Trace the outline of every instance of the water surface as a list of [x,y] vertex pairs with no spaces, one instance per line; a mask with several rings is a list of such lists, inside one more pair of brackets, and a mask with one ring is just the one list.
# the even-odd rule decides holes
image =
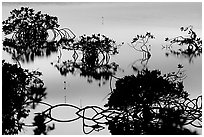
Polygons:
[[[2,3],[2,20],[6,20],[11,10],[22,6],[26,6],[50,15],[57,16],[59,20],[60,28],[68,27],[75,33],[77,37],[84,34],[88,35],[101,33],[117,41],[118,44],[124,41],[124,45],[119,50],[119,54],[111,57],[110,62],[117,62],[124,71],[118,71],[116,75],[118,77],[135,74],[130,65],[136,60],[142,58],[142,54],[129,46],[128,45],[137,34],[144,34],[148,31],[152,33],[156,38],[148,42],[152,45],[151,52],[152,55],[148,63],[149,69],[158,69],[165,73],[176,71],[178,64],[183,64],[187,77],[184,81],[185,90],[186,90],[190,93],[190,97],[196,97],[202,93],[202,57],[194,58],[192,63],[189,63],[188,59],[184,58],[178,58],[174,56],[166,57],[165,54],[165,50],[162,50],[162,45],[165,44],[164,39],[167,37],[174,37],[180,34],[179,27],[192,25],[194,26],[194,30],[200,38],[202,27],[201,23],[202,19],[202,3]],[[107,101],[106,95],[110,93],[109,80],[105,85],[99,86],[99,81],[94,81],[91,83],[87,83],[87,78],[81,77],[78,74],[74,75],[70,74],[66,76],[62,76],[58,70],[50,62],[56,62],[59,53],[53,53],[49,58],[44,57],[36,58],[34,62],[26,63],[22,63],[22,67],[27,69],[41,71],[43,74],[42,78],[47,88],[47,97],[44,101],[53,105],[60,103],[69,103],[81,107],[88,105],[97,105],[102,107]],[[56,129],[49,134],[83,134],[82,127],[82,120],[80,119],[70,123],[56,123]],[[60,108],[52,114],[56,117],[65,119],[73,116],[73,112],[62,108]],[[12,62],[10,55],[3,51],[2,59]],[[64,50],[62,60],[65,60],[71,58],[70,53]],[[107,128],[99,132],[92,132],[92,134],[109,134]],[[20,134],[32,134],[32,130],[28,128]],[[66,90],[64,90],[65,85],[63,81],[66,81]],[[114,88],[114,79],[112,82]],[[139,61],[137,66],[140,66]],[[40,109],[41,106],[37,107]]]

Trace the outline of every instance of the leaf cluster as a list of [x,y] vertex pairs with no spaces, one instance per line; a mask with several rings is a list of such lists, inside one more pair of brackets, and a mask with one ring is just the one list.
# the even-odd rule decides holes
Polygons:
[[104,35],[98,34],[92,34],[92,36],[85,36],[87,35],[80,36],[80,38],[78,42],[78,43],[81,47],[81,50],[84,51],[88,50],[93,48],[93,49],[97,49],[101,52],[102,51],[107,53],[114,54],[118,53],[117,51],[116,44],[115,46],[116,42],[115,41],[109,38]]
[[22,7],[19,9],[15,9],[10,12],[11,15],[8,18],[8,19],[2,22],[3,28],[2,27],[3,32],[7,35],[13,33],[17,33],[15,34],[22,33],[32,34],[36,31],[34,30],[42,30],[41,34],[42,32],[43,34],[46,30],[51,29],[56,27],[57,29],[59,26],[57,17],[54,17],[47,14],[42,14],[40,10],[36,13],[34,13],[34,9],[27,7]]
[[2,128],[3,134],[17,134],[19,130],[20,132],[22,129],[22,125],[25,124],[21,121],[29,115],[30,109],[31,108],[35,108],[36,104],[40,102],[46,95],[44,84],[42,80],[38,77],[42,75],[41,72],[35,71],[30,72],[27,70],[20,67],[16,64],[11,64],[7,63],[4,61],[2,61]]
[[131,43],[134,43],[138,41],[143,40],[148,41],[150,39],[155,39],[154,35],[149,32],[145,32],[147,33],[144,35],[138,35],[134,37]]
[[[123,112],[123,116],[119,115],[108,121],[109,129],[112,134],[175,134],[191,134],[191,132],[187,132],[188,130],[183,127],[186,120],[183,107],[180,101],[188,99],[188,93],[184,89],[183,83],[179,76],[180,69],[177,74],[175,72],[162,75],[159,70],[155,70],[151,71],[146,68],[138,72],[137,75],[126,76],[116,81],[115,88],[112,92],[105,107]],[[182,69],[181,64],[177,68]]]
[[52,124],[52,126],[50,125],[46,125],[45,121],[46,119],[46,115],[42,113],[43,114],[37,114],[34,119],[33,125],[37,127],[32,131],[34,131],[34,135],[39,135],[44,134],[42,135],[47,135],[48,131],[49,133],[50,131],[55,129],[55,124]]
[[57,50],[57,46],[56,42],[47,42],[48,32],[47,30],[57,28],[59,27],[58,22],[58,18],[56,17],[51,16],[47,14],[42,14],[40,10],[36,14],[32,8],[24,7],[19,8],[21,9],[15,9],[10,12],[11,16],[9,16],[7,20],[3,21],[2,24],[3,28],[2,29],[5,35],[11,34],[13,36],[10,38],[5,38],[3,42],[4,50],[12,54],[13,58],[17,59],[30,61],[31,60],[33,61],[35,56],[43,56],[44,54],[49,55],[52,51],[56,52]]

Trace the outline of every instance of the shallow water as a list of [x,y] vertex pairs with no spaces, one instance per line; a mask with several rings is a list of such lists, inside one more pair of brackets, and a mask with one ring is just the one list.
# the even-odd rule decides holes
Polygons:
[[[37,11],[41,10],[44,13],[58,17],[61,28],[66,27],[70,28],[75,33],[77,37],[84,34],[88,35],[101,33],[110,38],[115,40],[119,44],[124,41],[124,45],[120,47],[118,55],[111,56],[110,62],[117,62],[124,71],[125,72],[119,70],[116,75],[118,77],[134,74],[134,72],[131,68],[131,64],[135,61],[142,58],[142,54],[127,45],[131,42],[132,38],[138,34],[144,34],[148,31],[152,33],[156,38],[148,42],[151,44],[151,53],[152,55],[148,63],[149,70],[157,69],[161,70],[163,74],[177,70],[177,64],[183,64],[187,77],[184,81],[185,90],[187,90],[192,98],[196,97],[202,93],[202,56],[194,58],[192,63],[189,63],[188,59],[184,58],[178,58],[174,56],[165,57],[165,50],[162,50],[162,45],[165,44],[164,40],[166,37],[170,37],[178,36],[180,33],[179,27],[184,26],[193,25],[196,33],[201,37],[201,23],[202,19],[201,12],[201,3],[59,3],[2,3],[2,20],[4,20],[8,17],[11,10],[23,6],[29,6]],[[109,82],[108,80],[105,85],[99,86],[99,81],[94,81],[91,83],[87,83],[87,78],[81,77],[78,74],[74,75],[70,74],[66,76],[62,76],[58,70],[50,62],[56,62],[59,53],[55,53],[48,57],[35,58],[35,62],[22,63],[22,67],[27,69],[41,71],[43,74],[42,78],[47,88],[47,97],[44,101],[54,105],[60,103],[67,103],[75,105],[79,107],[84,107],[88,105],[95,105],[103,107],[103,106],[107,101],[106,95],[110,93]],[[83,134],[82,127],[82,119],[69,123],[56,123],[56,129],[48,134]],[[53,115],[57,118],[64,119],[68,119],[73,117],[74,110],[71,110],[63,108],[58,108],[53,111]],[[10,62],[13,62],[8,54],[3,51],[2,59],[5,59]],[[65,60],[71,57],[69,52],[63,50],[62,57]],[[109,134],[107,128],[99,132],[93,132],[90,134]],[[20,134],[33,134],[30,127]],[[138,61],[137,65],[141,68],[141,64]],[[41,110],[39,109],[44,106],[38,106],[37,110]],[[114,78],[111,85],[114,87]],[[63,84],[65,80],[67,84]],[[66,85],[66,90],[63,89]]]

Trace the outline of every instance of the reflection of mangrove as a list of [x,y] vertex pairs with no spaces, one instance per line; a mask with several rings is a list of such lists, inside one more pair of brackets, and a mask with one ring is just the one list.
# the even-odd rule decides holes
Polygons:
[[[166,56],[169,56],[169,54],[176,55],[174,56],[188,58],[190,63],[192,62],[192,59],[196,57],[201,55],[202,53],[202,42],[201,38],[198,38],[196,34],[193,30],[193,27],[191,26],[189,26],[185,28],[183,27],[180,28],[181,31],[188,32],[188,36],[184,37],[185,36],[178,36],[174,38],[170,38],[172,39],[167,38],[164,40],[170,42],[170,44],[162,47],[165,48],[166,48],[168,52],[167,51]],[[178,46],[173,46],[176,45]]]
[[22,127],[24,123],[23,120],[29,115],[30,109],[30,107],[34,109],[37,104],[44,98],[45,98],[46,94],[44,85],[43,81],[38,77],[42,75],[40,72],[36,71],[29,72],[29,71],[20,67],[15,64],[11,64],[7,63],[4,61],[2,61],[2,134],[18,134],[18,132],[22,130]]
[[[89,134],[96,130],[98,132],[104,129],[106,125],[109,125],[109,129],[112,134],[142,134],[136,131],[144,129],[145,134],[196,134],[196,132],[192,132],[189,130],[182,127],[182,125],[188,125],[190,124],[198,128],[201,128],[201,124],[202,110],[201,106],[202,100],[201,102],[202,97],[200,96],[195,99],[191,100],[188,98],[179,102],[173,101],[171,103],[171,107],[169,106],[170,104],[162,104],[158,102],[155,102],[155,105],[150,108],[150,110],[143,109],[133,110],[138,106],[136,105],[132,108],[129,106],[127,111],[121,110],[119,108],[112,108],[104,109],[98,106],[87,106],[83,108],[80,108],[74,105],[70,104],[62,104],[52,105],[42,102],[39,103],[46,105],[48,108],[42,112],[38,114],[42,122],[37,125],[34,123],[30,125],[23,125],[26,127],[38,127],[38,131],[39,130],[45,129],[46,125],[51,122],[72,122],[77,120],[81,118],[83,119],[82,123],[83,129],[84,134]],[[59,108],[62,107],[67,107],[68,109],[72,108],[75,112],[76,117],[65,119],[56,118],[52,116],[52,112],[55,108]],[[153,113],[148,117],[154,117],[154,123],[144,123],[150,113],[147,113],[147,115],[143,115],[142,112],[140,113],[139,111],[147,111]],[[54,125],[48,126],[47,131],[54,129]],[[87,112],[95,112],[92,116]],[[199,124],[195,124],[195,120],[199,120]],[[186,117],[182,116],[181,113],[184,113]],[[188,122],[183,119],[187,117]],[[114,125],[117,129],[113,130]],[[182,110],[178,109],[182,107]],[[39,127],[44,127],[40,129]],[[148,130],[144,128],[150,129]],[[152,131],[150,130],[152,127]]]
[[[61,75],[65,75],[65,76],[69,73],[73,74],[78,71],[80,74],[80,76],[88,77],[88,82],[93,82],[92,78],[96,80],[103,80],[103,83],[108,80],[110,76],[116,74],[114,73],[118,70],[118,66],[115,62],[109,63],[110,57],[112,55],[114,55],[118,53],[117,48],[118,50],[118,45],[116,45],[115,41],[110,39],[107,37],[103,35],[97,34],[98,35],[93,34],[92,36],[88,36],[84,35],[79,37],[81,38],[77,41],[72,42],[72,44],[68,43],[67,45],[66,40],[63,44],[63,49],[67,50],[71,51],[70,50],[74,51],[73,55],[72,56],[74,61],[70,60],[64,61],[61,63],[54,64],[55,67],[60,71]],[[78,55],[82,54],[82,56],[79,62],[77,62],[77,60],[80,56]]]
[[150,54],[151,49],[151,45],[147,45],[147,44],[149,41],[149,39],[154,39],[155,37],[150,33],[148,32],[144,35],[138,35],[134,38],[133,39],[130,45],[129,43],[129,47],[130,46],[137,51],[142,52],[142,58],[135,61],[134,62],[132,65],[132,67],[134,70],[138,70],[137,69],[136,63],[139,62],[140,62],[140,63],[143,67],[147,67],[146,66],[151,56],[151,52]]
[[103,84],[105,84],[105,81],[109,80],[110,76],[114,75],[118,69],[119,65],[114,62],[107,64],[100,65],[90,66],[88,64],[81,62],[74,62],[70,60],[66,61],[65,61],[60,64],[56,64],[54,65],[60,72],[60,74],[65,76],[70,73],[73,74],[77,73],[76,72],[80,73],[80,76],[87,77],[88,77],[88,82],[92,82],[94,78],[94,80],[103,81]]
[[[44,102],[39,102],[42,104],[46,105],[48,108],[42,112],[37,114],[45,118],[43,119],[44,123],[40,126],[44,125],[44,126],[52,121],[59,122],[72,122],[77,120],[81,118],[83,119],[83,131],[85,134],[89,134],[94,131],[99,131],[104,129],[108,119],[110,119],[115,115],[121,115],[121,112],[119,111],[107,109],[107,110],[101,108],[97,106],[87,106],[83,108],[80,108],[74,105],[68,104],[58,104],[53,106]],[[56,108],[60,108],[58,107],[63,107],[72,108],[76,110],[75,113],[76,117],[68,119],[58,119],[52,116],[52,111]],[[23,126],[28,127],[35,127],[37,126],[33,124],[29,125],[28,124]],[[90,111],[91,111],[95,113],[93,116],[88,115],[87,112]],[[89,123],[91,120],[92,124]]]
[[[64,39],[73,39],[75,36],[71,30],[64,28],[66,29],[58,29],[59,26],[57,17],[50,16],[46,14],[42,14],[40,11],[34,14],[34,10],[26,7],[22,7],[19,10],[15,9],[11,11],[11,15],[7,20],[3,21],[3,30],[4,34],[8,36],[4,41],[3,44],[4,48],[3,49],[9,53],[12,54],[13,59],[29,62],[29,61],[33,61],[35,56],[44,56],[44,55],[48,56],[53,52],[57,52],[58,48],[60,44],[58,43],[57,38],[59,40],[63,38]],[[47,41],[49,37],[52,37],[51,40]],[[10,39],[9,37],[8,35],[10,35]],[[48,33],[50,32],[51,34]]]
[[[55,124],[53,123],[51,127],[51,125],[47,125],[45,124],[46,116],[44,114],[40,114],[40,113],[36,115],[34,119],[33,125],[31,126],[35,126],[35,129],[32,131],[34,131],[34,135],[41,135],[42,134],[47,135],[48,131],[49,133],[50,131],[55,129]],[[24,125],[25,127],[25,124]]]
[[[187,124],[197,128],[201,128],[202,118],[201,120],[202,112],[202,96],[199,96],[195,99],[189,99],[189,95],[184,89],[183,80],[185,76],[182,65],[178,65],[178,71],[162,75],[159,70],[155,70],[151,71],[146,68],[147,63],[151,56],[151,45],[147,45],[149,39],[154,39],[153,35],[147,32],[145,35],[138,35],[134,38],[130,46],[143,54],[142,59],[137,60],[133,63],[132,68],[137,71],[137,75],[126,76],[123,78],[117,78],[114,90],[110,85],[111,91],[106,105],[105,103],[106,110],[97,106],[87,106],[82,108],[69,104],[63,104],[51,105],[42,101],[46,94],[43,81],[39,78],[42,74],[37,71],[28,71],[15,64],[13,65],[2,61],[2,134],[17,134],[25,127],[35,127],[34,134],[46,134],[51,130],[55,129],[55,125],[47,125],[51,122],[72,122],[81,118],[83,119],[83,133],[88,134],[94,131],[99,131],[104,129],[107,124],[111,134],[196,134],[185,127]],[[23,6],[22,9],[10,11],[11,15],[7,20],[3,21],[3,33],[8,36],[3,40],[3,50],[11,54],[13,59],[29,62],[34,60],[35,56],[49,56],[52,52],[56,52],[60,49],[74,51],[73,60],[69,60],[59,63],[53,65],[65,76],[69,73],[76,74],[74,73],[79,72],[81,76],[87,77],[90,83],[93,79],[106,81],[110,79],[110,83],[119,67],[115,62],[109,63],[111,55],[118,54],[118,46],[115,41],[105,36],[100,34],[89,36],[84,35],[80,36],[78,40],[74,40],[75,36],[69,28],[59,29],[58,21],[57,17],[53,17],[46,14],[41,14],[41,12],[34,13],[34,10]],[[190,63],[193,57],[200,56],[202,51],[202,41],[192,29],[192,25],[185,28],[181,26],[181,31],[188,32],[188,37],[179,36],[171,39],[167,38],[164,40],[171,43],[165,47],[171,53],[166,53],[166,55],[172,54],[189,58]],[[75,108],[75,118],[65,119],[58,119],[52,116],[52,111],[59,107]],[[32,124],[25,124],[24,120],[30,114],[30,110],[35,108],[37,104],[45,104],[48,108],[42,112],[37,113]],[[136,63],[140,61],[143,66],[143,70],[138,70]],[[86,112],[92,111],[96,114],[91,116]],[[175,44],[179,45],[176,50]],[[60,51],[59,59],[62,56]]]
[[[88,135],[94,131],[100,131],[104,129],[107,124],[112,135],[113,134],[184,134],[197,134],[196,131],[193,132],[183,126],[191,125],[197,128],[202,128],[202,96],[198,96],[197,98],[193,99],[189,99],[188,94],[184,89],[183,82],[185,76],[182,65],[178,65],[178,71],[166,74],[162,76],[160,71],[156,70],[151,71],[147,69],[142,69],[144,70],[138,72],[137,76],[125,76],[124,78],[120,78],[116,83],[116,88],[112,90],[108,102],[105,106],[109,108],[104,109],[98,106],[88,106],[81,108],[71,104],[63,104],[51,105],[44,102],[39,102],[43,105],[49,107],[42,112],[37,114],[44,118],[41,124],[45,125],[51,122],[72,122],[77,120],[81,118],[83,119],[83,132]],[[52,115],[54,110],[61,107],[67,107],[68,109],[73,108],[75,116],[71,118],[64,119],[56,118]],[[32,124],[30,125],[23,125],[25,126],[36,127],[36,125]],[[48,128],[54,129],[54,125]],[[90,111],[93,115],[89,115]]]
[[18,49],[18,45],[15,42],[17,41],[10,39],[5,39],[3,45],[3,50],[11,54],[12,55],[12,59],[16,60],[17,61],[27,62],[34,61],[34,57],[39,56],[37,57],[46,56],[52,55],[50,54],[58,51],[58,47],[57,47],[55,42],[45,42],[40,49],[39,47],[34,47],[33,45],[32,49],[28,47],[23,47],[22,49],[21,45]]
[[125,76],[124,78],[117,80],[115,86],[116,88],[112,91],[107,104],[105,105],[108,109],[112,109],[123,112],[125,114],[117,116],[108,121],[109,131],[110,129],[111,134],[171,134],[196,134],[196,132],[192,132],[183,126],[190,124],[196,127],[202,127],[201,122],[202,122],[201,115],[202,117],[201,99],[201,95],[196,99],[190,100],[188,97],[188,93],[184,90],[183,81],[182,81],[185,76],[183,73],[181,64],[177,67],[179,68],[178,72],[169,73],[162,76],[160,71],[156,70],[151,71],[147,69],[142,69],[144,70],[138,72],[137,75]]

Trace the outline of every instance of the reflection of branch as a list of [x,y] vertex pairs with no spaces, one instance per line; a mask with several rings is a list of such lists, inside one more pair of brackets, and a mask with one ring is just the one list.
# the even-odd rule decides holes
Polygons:
[[[108,80],[111,75],[114,75],[118,68],[118,64],[114,63],[116,62],[109,63],[111,55],[114,55],[118,53],[117,50],[118,45],[116,45],[114,41],[103,35],[97,34],[98,35],[93,34],[92,36],[88,36],[84,35],[80,37],[80,40],[74,42],[70,45],[65,42],[66,43],[61,42],[66,45],[62,48],[64,49],[74,51],[73,56],[72,54],[73,61],[71,60],[65,61],[61,63],[59,61],[54,66],[59,70],[61,74],[66,76],[68,73],[72,73],[72,74],[77,70],[81,71],[80,72],[80,76],[88,77],[88,82],[92,82],[92,77],[96,80]],[[77,62],[78,56],[79,58],[78,52],[82,52],[82,57],[79,62]],[[59,60],[60,60],[61,56],[59,56]],[[100,87],[100,82],[99,85]]]
[[[129,118],[133,116],[138,119],[144,118],[143,117],[142,113],[137,115],[134,115],[133,111],[130,110],[135,109],[133,106],[133,108],[129,108],[130,112],[121,111],[113,109],[104,109],[98,106],[87,106],[83,108],[80,108],[74,105],[70,104],[58,104],[53,106],[47,103],[41,102],[40,102],[48,107],[47,109],[40,113],[38,113],[42,115],[49,119],[48,121],[44,121],[43,125],[44,124],[48,124],[52,121],[59,122],[72,122],[77,120],[81,118],[83,119],[83,131],[85,134],[89,134],[94,131],[99,131],[104,129],[105,127],[102,125],[106,125],[109,120],[112,120],[117,117],[121,118],[125,116],[129,117]],[[185,112],[184,115],[188,118],[186,122],[185,121],[185,125],[191,125],[198,128],[202,128],[201,121],[202,123],[202,109],[201,105],[202,101],[202,96],[198,96],[196,99],[192,99],[192,100],[188,98],[186,100],[178,102],[169,102],[170,105],[171,103],[171,107],[175,106],[174,110],[181,109]],[[52,115],[52,111],[58,107],[67,107],[69,110],[70,108],[75,109],[75,111],[76,117],[72,119],[63,119],[65,120],[54,118]],[[151,112],[156,115],[157,114],[162,110],[163,111],[164,109],[164,112],[166,107],[164,104],[160,104],[159,101],[153,106],[148,108],[151,108]],[[86,111],[91,111],[95,113],[91,116],[87,115]],[[92,121],[94,124],[91,125],[86,123],[85,120],[88,121]],[[160,119],[159,117],[154,119],[159,125],[159,123]],[[23,125],[29,127],[33,126],[37,126],[33,124],[34,125]],[[198,120],[198,124],[194,124],[196,120]],[[91,129],[88,131],[84,129],[89,128]]]
[[[149,41],[149,39],[154,39],[155,37],[150,33],[148,32],[144,35],[138,35],[134,38],[133,39],[132,43],[131,41],[131,46],[129,43],[128,45],[132,47],[136,50],[141,52],[150,53],[150,46],[152,45],[147,45],[147,44]],[[136,48],[138,47],[138,44],[140,49]]]
[[[38,115],[42,115],[46,118],[51,119],[47,121],[44,120],[44,121],[45,122],[40,124],[45,125],[51,122],[51,121],[60,122],[72,122],[77,120],[81,118],[83,119],[83,131],[85,134],[89,134],[94,131],[99,131],[104,129],[106,127],[102,126],[106,124],[108,119],[110,119],[115,115],[119,115],[123,114],[119,111],[108,109],[103,109],[97,106],[87,106],[83,108],[80,108],[74,105],[68,104],[58,104],[53,106],[49,104],[43,102],[39,102],[46,105],[47,105],[48,108],[41,113],[38,113]],[[76,110],[75,115],[76,113],[76,117],[72,119],[67,119],[63,120],[55,118],[52,115],[52,110],[53,110],[58,107],[63,107],[72,108]],[[88,114],[86,117],[86,112],[87,110],[91,110],[96,113],[94,114],[96,115],[91,116],[91,118]],[[32,125],[26,124],[28,125],[24,124],[23,126],[28,127],[35,127],[37,126],[34,122]],[[86,124],[85,120],[88,120],[93,122],[96,124],[90,125]],[[86,128],[91,128],[91,130],[87,132],[85,129]],[[104,121],[100,121],[103,119],[104,119]]]
[[[61,45],[62,48],[64,44],[62,44],[67,42],[71,44],[76,36],[74,34],[71,30],[67,28],[62,29],[52,28],[54,29],[50,29],[53,31],[54,35],[51,41],[48,42],[44,37],[46,37],[47,34],[45,33],[44,35],[44,33],[39,36],[37,35],[32,35],[32,34],[34,30],[19,29],[19,31],[14,32],[12,38],[5,38],[5,40],[3,42],[3,50],[4,50],[9,53],[12,54],[12,58],[17,59],[21,61],[25,61],[29,62],[30,61],[34,61],[34,57],[37,56],[44,56],[44,55],[48,56],[53,52],[57,52],[57,51]],[[61,36],[59,40],[57,42],[57,38],[59,34]],[[39,30],[39,33],[42,33],[43,30]],[[32,32],[27,32],[27,31],[31,31]],[[44,30],[45,32],[47,31],[45,30]],[[38,28],[33,28],[36,29]]]
[[90,79],[92,78],[96,80],[103,80],[107,81],[109,78],[110,77],[115,74],[115,73],[118,69],[119,68],[118,64],[114,63],[114,62],[106,64],[100,63],[102,64],[90,64],[90,65],[85,62],[78,62],[70,60],[68,60],[61,63],[54,64],[52,63],[60,72],[61,74],[66,76],[67,74],[71,73],[73,74],[78,71],[80,74],[80,76],[87,77],[88,77],[88,80],[92,80]]
[[53,41],[49,42],[45,41],[23,41],[23,38],[22,41],[21,41],[14,39],[14,40],[6,38],[3,43],[4,48],[2,49],[11,54],[12,54],[12,57],[19,60],[20,59],[22,61],[34,61],[34,57],[37,56],[48,56],[53,52],[57,52],[59,46],[59,42]]
[[[185,107],[185,112],[187,113],[185,113],[187,116],[187,123],[186,121],[185,125],[189,125],[190,124],[195,127],[200,128],[202,128],[202,97],[201,95],[196,98],[191,100],[189,98],[183,102],[183,104]],[[196,121],[197,123],[197,124],[195,123]]]
[[[189,58],[189,63],[191,63],[194,56],[195,57],[200,56],[202,53],[202,42],[201,38],[198,38],[196,34],[192,29],[193,27],[191,26],[189,26],[185,28],[183,27],[180,28],[182,32],[183,31],[188,32],[188,37],[178,36],[174,38],[168,39],[170,38],[167,38],[164,40],[170,43],[165,46],[162,46],[162,49],[166,48],[165,49],[171,53],[168,53],[167,51],[166,56],[168,56],[170,54],[177,56],[180,56],[185,58]],[[174,45],[180,46],[179,47],[178,49],[175,49]],[[187,48],[183,47],[186,46],[187,46]]]
[[147,32],[146,35],[138,35],[134,38],[133,39],[133,40],[130,45],[129,43],[128,45],[133,48],[137,51],[142,52],[142,59],[140,59],[136,60],[133,64],[132,62],[132,68],[136,71],[138,70],[137,67],[133,66],[137,63],[136,62],[140,61],[140,65],[141,64],[144,66],[142,67],[146,67],[147,64],[151,56],[150,49],[151,51],[151,45],[147,45],[147,44],[149,41],[149,39],[153,39],[155,38],[151,33]]
[[166,75],[165,76],[166,79],[169,80],[173,81],[173,82],[177,81],[181,81],[185,79],[187,77],[185,73],[184,74],[185,70],[182,70],[183,67],[180,63],[178,66],[178,70],[175,74],[175,72],[169,73]]
[[122,78],[119,78],[113,75],[111,75],[109,82],[110,91],[112,91],[106,95],[102,100],[104,100],[113,93],[112,82],[113,77],[114,78],[118,80]]
[[[23,123],[22,120],[26,118],[29,114],[30,110],[30,108],[35,108],[38,103],[44,98],[45,98],[47,93],[45,92],[46,88],[44,86],[44,82],[40,79],[41,73],[42,72],[35,71],[31,71],[22,68],[16,64],[14,64],[6,63],[3,59],[2,64],[2,74],[3,72],[2,79],[3,83],[2,86],[2,90],[3,98],[2,103],[3,111],[2,113],[3,117],[2,122],[3,120],[3,134],[16,134],[20,131],[21,131]],[[15,123],[16,124],[11,124],[11,123]]]
[[150,53],[144,53],[143,56],[143,58],[137,60],[132,63],[132,68],[134,71],[138,71],[138,67],[136,65],[137,61],[138,63],[139,61],[142,66],[142,68],[145,68],[146,67],[151,56]]

